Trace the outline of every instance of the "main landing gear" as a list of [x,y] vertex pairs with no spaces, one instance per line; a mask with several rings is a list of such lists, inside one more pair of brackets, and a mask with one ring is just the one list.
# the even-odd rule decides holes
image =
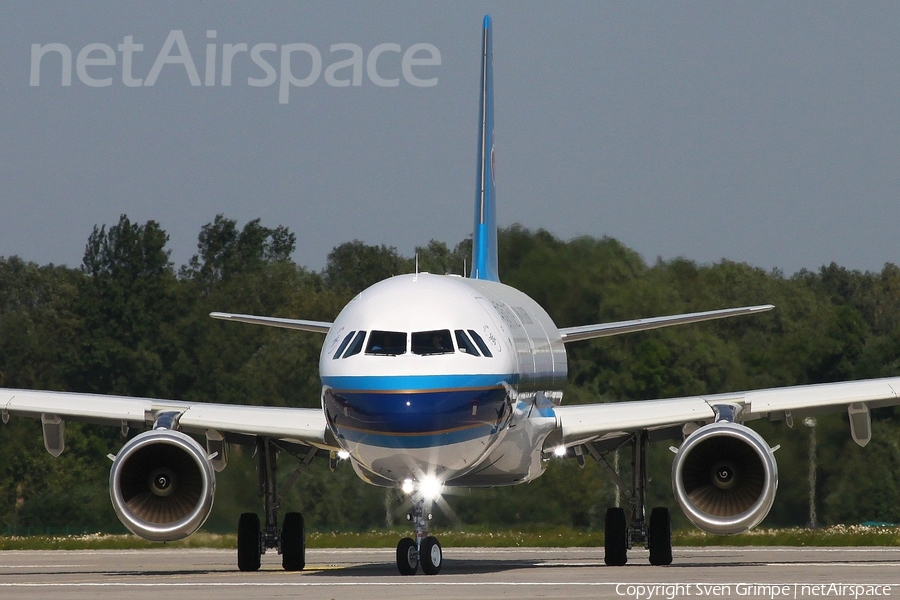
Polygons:
[[599,460],[612,473],[615,483],[629,497],[630,517],[630,525],[626,520],[625,509],[617,507],[609,508],[606,513],[605,524],[605,564],[611,566],[621,566],[627,563],[627,551],[635,546],[646,546],[649,551],[649,562],[653,565],[668,565],[672,563],[671,523],[669,509],[664,507],[652,508],[649,521],[645,520],[645,491],[648,483],[647,460],[647,451],[649,444],[649,434],[645,429],[632,435],[630,442],[632,453],[632,490],[628,488],[602,456],[593,449],[588,447],[595,459]]
[[403,575],[415,575],[420,565],[424,574],[435,575],[440,572],[442,564],[442,547],[436,538],[428,534],[428,521],[432,516],[425,511],[425,498],[421,496],[413,499],[413,507],[407,518],[414,524],[415,540],[407,537],[400,540],[397,547],[396,557],[398,570]]
[[[273,547],[282,557],[282,565],[285,571],[299,571],[305,567],[305,531],[304,520],[300,512],[286,512],[280,531],[277,526],[281,497],[277,494],[276,477],[276,450],[271,440],[267,438],[257,438],[256,456],[259,490],[264,502],[265,523],[261,525],[259,516],[255,513],[244,513],[240,516],[237,539],[238,553],[238,568],[242,571],[258,571],[261,564],[261,555]],[[317,450],[312,449],[289,480],[285,488],[292,484],[301,469],[310,463]]]

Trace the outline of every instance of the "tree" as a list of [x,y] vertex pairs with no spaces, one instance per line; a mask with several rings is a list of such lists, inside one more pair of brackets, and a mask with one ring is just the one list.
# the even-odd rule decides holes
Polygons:
[[412,272],[414,268],[413,261],[400,256],[395,247],[367,245],[357,239],[337,246],[328,255],[324,276],[326,283],[333,287],[344,287],[354,294],[379,281],[395,275]]
[[425,246],[416,246],[415,251],[418,262],[418,271],[443,275],[448,274],[469,275],[465,271],[466,260],[471,256],[471,249],[468,244],[459,244],[452,250],[443,242],[432,240]]
[[177,322],[182,308],[178,304],[175,275],[165,247],[168,237],[154,220],[141,225],[132,222],[123,214],[116,225],[95,227],[87,243],[82,269],[86,276],[80,280],[78,311],[81,317],[81,360],[74,365],[70,374],[70,388],[82,391],[144,396],[167,396],[171,394],[171,366],[177,353]]
[[70,364],[78,354],[80,349],[76,337],[80,327],[76,309],[79,282],[83,276],[78,270],[51,265],[41,266],[13,257],[8,259],[0,258],[0,387],[38,388],[58,390],[65,388]]
[[239,233],[236,221],[218,214],[212,223],[208,223],[201,228],[198,244],[199,253],[191,258],[188,266],[181,269],[182,276],[209,283],[228,279],[239,273],[246,272],[261,268],[265,263],[288,262],[296,246],[296,236],[285,227],[279,226],[273,229],[261,226],[259,218],[249,221]]

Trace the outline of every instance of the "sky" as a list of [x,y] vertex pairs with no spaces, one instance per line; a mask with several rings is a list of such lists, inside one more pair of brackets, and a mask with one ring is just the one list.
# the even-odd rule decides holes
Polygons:
[[[285,225],[297,235],[296,263],[321,270],[332,247],[351,240],[394,246],[405,256],[434,238],[453,245],[471,235],[474,199],[482,16],[489,12],[494,21],[496,183],[499,223],[546,229],[564,241],[581,235],[615,237],[649,261],[682,257],[704,264],[729,259],[791,274],[833,262],[851,269],[879,271],[886,262],[900,263],[900,3],[544,2],[134,2],[6,0],[0,10],[0,255],[77,267],[94,225],[115,224],[123,213],[133,221],[155,220],[168,232],[172,260],[178,267],[194,254],[200,227],[222,214],[242,224],[257,217],[267,226]],[[231,85],[223,85],[226,44],[231,51]],[[65,76],[63,47],[70,53],[71,83],[63,86]],[[352,65],[353,47],[360,50],[359,70]]]

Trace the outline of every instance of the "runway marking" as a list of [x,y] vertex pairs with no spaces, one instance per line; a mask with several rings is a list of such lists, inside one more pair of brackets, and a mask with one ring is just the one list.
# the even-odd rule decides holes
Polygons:
[[600,562],[542,562],[538,563],[533,563],[531,567],[599,567],[605,563]]
[[30,565],[26,564],[4,565],[0,565],[0,568],[10,569],[13,568],[75,568],[81,566],[76,564],[51,564],[45,563],[43,564],[38,564]]
[[857,563],[843,562],[839,563],[825,562],[787,562],[783,563],[761,563],[761,566],[772,567],[820,567],[824,566],[831,567],[898,567],[898,562],[886,563]]
[[[744,546],[676,546],[672,549],[677,553],[710,553],[733,552],[747,553],[760,552],[810,552],[821,553],[852,552],[875,553],[893,552],[900,553],[900,546],[844,547],[766,547]],[[597,547],[544,548],[540,547],[479,548],[454,547],[444,549],[444,554],[449,556],[455,554],[503,554],[507,552],[552,554],[578,552],[601,552],[603,548]],[[152,548],[154,549],[64,550],[6,550],[1,553],[30,554],[65,553],[76,552],[80,555],[120,555],[168,552],[169,548]],[[308,554],[393,554],[396,549],[386,548],[349,549],[345,548],[307,548]],[[235,549],[180,548],[176,551],[194,554],[235,554]],[[638,552],[646,552],[646,549],[634,548]]]
[[711,553],[728,551],[745,553],[750,552],[832,552],[900,552],[900,547],[888,546],[856,547],[752,547],[730,546],[704,547],[694,547],[686,546],[682,547],[674,546],[673,550],[684,552]]
[[[196,587],[298,587],[380,587],[395,586],[420,587],[424,586],[455,587],[499,586],[506,587],[589,587],[638,585],[634,582],[443,582],[439,581],[431,582],[284,582],[280,583],[268,582],[232,582],[228,583],[216,582],[148,583],[133,582],[101,582],[29,583],[0,583],[0,588],[52,588],[131,587],[154,588]],[[834,585],[862,585],[894,588],[900,587],[900,583],[849,583],[833,582]],[[758,583],[736,582],[728,585],[737,586],[771,585]],[[653,586],[687,585],[683,583],[671,583],[653,582]],[[822,585],[822,581],[815,583],[790,583],[791,586]]]

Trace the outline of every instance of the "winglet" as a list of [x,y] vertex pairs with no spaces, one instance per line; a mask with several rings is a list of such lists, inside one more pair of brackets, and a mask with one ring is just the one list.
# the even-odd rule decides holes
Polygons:
[[498,264],[496,215],[494,183],[494,155],[493,132],[494,123],[493,104],[493,81],[491,20],[489,15],[485,15],[483,23],[483,43],[481,77],[481,87],[477,177],[471,277],[477,279],[499,281]]

